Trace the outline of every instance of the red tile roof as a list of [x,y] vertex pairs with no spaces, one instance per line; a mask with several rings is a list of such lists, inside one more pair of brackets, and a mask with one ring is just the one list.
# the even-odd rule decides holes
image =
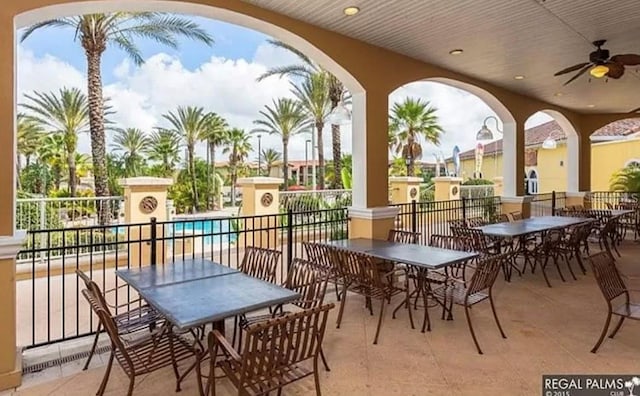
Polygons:
[[[536,146],[542,144],[546,138],[550,137],[559,142],[566,140],[566,136],[564,132],[556,121],[550,121],[529,129],[525,130],[525,147]],[[628,119],[613,122],[597,130],[592,136],[626,136],[640,132],[640,118]],[[484,156],[502,152],[502,139],[489,143],[484,146]],[[470,159],[475,158],[475,148],[460,153],[460,159]]]

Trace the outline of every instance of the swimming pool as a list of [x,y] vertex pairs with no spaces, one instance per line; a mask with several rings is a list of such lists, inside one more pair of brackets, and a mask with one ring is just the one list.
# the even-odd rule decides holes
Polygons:
[[183,220],[181,220],[165,225],[171,236],[187,235],[196,237],[201,236],[205,245],[220,245],[229,244],[235,242],[237,238],[236,233],[232,231],[230,219],[222,219]]

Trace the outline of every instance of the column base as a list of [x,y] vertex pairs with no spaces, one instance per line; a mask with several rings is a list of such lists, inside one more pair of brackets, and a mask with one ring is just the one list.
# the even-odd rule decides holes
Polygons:
[[504,213],[521,212],[524,219],[525,218],[529,218],[531,215],[531,203],[534,197],[530,196],[522,196],[510,197],[502,196],[501,199],[501,212]]
[[14,370],[4,373],[0,373],[0,391],[16,388],[20,386],[22,382],[22,356],[21,349],[16,349],[15,365]]
[[371,239],[386,240],[390,229],[394,228],[395,220],[399,211],[399,207],[386,207],[362,208],[350,207],[349,212],[350,223],[349,226],[349,238],[366,238]]
[[566,207],[575,206],[579,206],[586,207],[587,193],[585,192],[566,192],[565,197],[565,205]]

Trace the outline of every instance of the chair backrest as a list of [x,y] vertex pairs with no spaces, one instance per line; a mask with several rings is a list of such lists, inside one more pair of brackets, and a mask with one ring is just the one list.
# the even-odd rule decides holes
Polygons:
[[488,224],[488,221],[481,217],[473,217],[467,219],[467,226],[470,227],[481,227]]
[[521,212],[517,211],[516,212],[512,212],[508,213],[508,217],[510,218],[510,221],[515,221],[524,219],[523,218],[523,216]]
[[542,242],[542,250],[548,251],[556,248],[562,241],[564,235],[564,231],[559,229],[553,229],[546,232],[543,237]]
[[496,222],[498,223],[502,223],[509,222],[509,216],[506,214],[500,214],[497,218]]
[[509,259],[512,253],[501,253],[503,254],[485,256],[479,259],[476,263],[476,268],[471,279],[468,283],[468,286],[466,294],[466,298],[475,294],[491,289],[499,273],[504,261]]
[[356,284],[379,289],[384,287],[384,283],[380,273],[379,268],[369,255],[360,253],[338,249],[335,252],[337,262],[340,268],[340,274],[343,278],[346,284]]
[[457,237],[466,238],[471,244],[473,250],[482,253],[488,253],[488,246],[486,236],[482,230],[471,228],[462,228],[457,231],[459,232]]
[[303,309],[308,309],[313,308],[322,304],[325,294],[327,286],[327,277],[320,272],[315,263],[305,260],[296,257],[292,262],[291,266],[288,272],[286,283],[287,288],[300,294],[300,299],[291,303]]
[[429,242],[429,246],[434,247],[453,250],[464,251],[469,251],[473,250],[473,244],[468,238],[459,236],[453,236],[436,234],[432,234]]
[[328,313],[330,309],[334,308],[334,303],[286,315],[253,325],[247,329],[244,347],[241,354],[240,369],[240,384],[249,384],[270,379],[288,372],[297,364],[313,358],[318,359],[326,327]]
[[628,290],[615,264],[613,257],[608,252],[605,251],[594,254],[588,258],[590,262],[597,282],[605,299],[609,302],[619,296],[625,294],[628,299],[629,295]]
[[403,230],[391,229],[388,234],[387,240],[393,242],[411,244],[417,244],[419,240],[420,233],[408,231]]
[[254,277],[271,283],[275,283],[278,264],[281,260],[282,253],[279,251],[270,249],[255,247],[247,247],[242,261],[239,267],[240,271]]
[[[110,315],[111,313],[107,302],[102,291],[98,285],[84,272],[76,268],[76,273],[79,278],[82,279],[85,285],[86,289],[90,291],[94,296],[93,298],[98,305],[96,306],[106,311]],[[97,309],[96,311],[92,305],[92,308],[97,315]],[[88,300],[90,304],[92,302]]]
[[451,229],[456,228],[465,228],[467,227],[467,223],[465,219],[457,219],[453,220],[449,220],[448,223],[448,224]]

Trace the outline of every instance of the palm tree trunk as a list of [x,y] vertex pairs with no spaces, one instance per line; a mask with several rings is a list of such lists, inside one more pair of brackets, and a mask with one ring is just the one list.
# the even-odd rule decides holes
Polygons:
[[331,125],[332,135],[332,140],[333,160],[334,176],[332,186],[332,188],[337,189],[343,189],[341,174],[342,165],[341,152],[341,131],[339,125]]
[[[100,67],[101,63],[101,51],[94,51],[86,49],[85,52],[87,57],[88,77],[88,94],[90,126],[92,159],[93,161],[94,183],[95,193],[96,197],[104,197],[109,196],[108,180],[106,166],[105,132],[104,125],[104,105]],[[98,209],[98,221],[100,225],[104,225],[108,223],[110,210],[108,200],[104,200]]]
[[[216,177],[215,152],[215,144],[212,143],[210,149],[211,168],[212,172],[211,177],[212,187],[212,191],[216,190],[215,189]],[[216,208],[215,207],[215,204],[217,201],[215,194],[212,198],[212,209]]]
[[70,196],[75,198],[76,194],[77,183],[76,180],[76,170],[75,157],[74,159],[75,152],[67,152],[67,164],[69,172],[69,178],[68,180]]
[[325,161],[324,158],[323,135],[323,131],[324,123],[320,121],[316,122],[317,138],[318,159],[317,184],[317,189],[323,190],[325,185],[324,174]]
[[194,147],[190,145],[188,148],[188,161],[189,171],[191,179],[192,189],[192,194],[193,202],[192,200],[193,208],[193,214],[197,211],[198,206],[198,202],[197,185],[195,168],[194,153]]
[[288,167],[288,139],[283,139],[283,170],[284,186],[284,190],[287,191],[288,189],[289,176]]

